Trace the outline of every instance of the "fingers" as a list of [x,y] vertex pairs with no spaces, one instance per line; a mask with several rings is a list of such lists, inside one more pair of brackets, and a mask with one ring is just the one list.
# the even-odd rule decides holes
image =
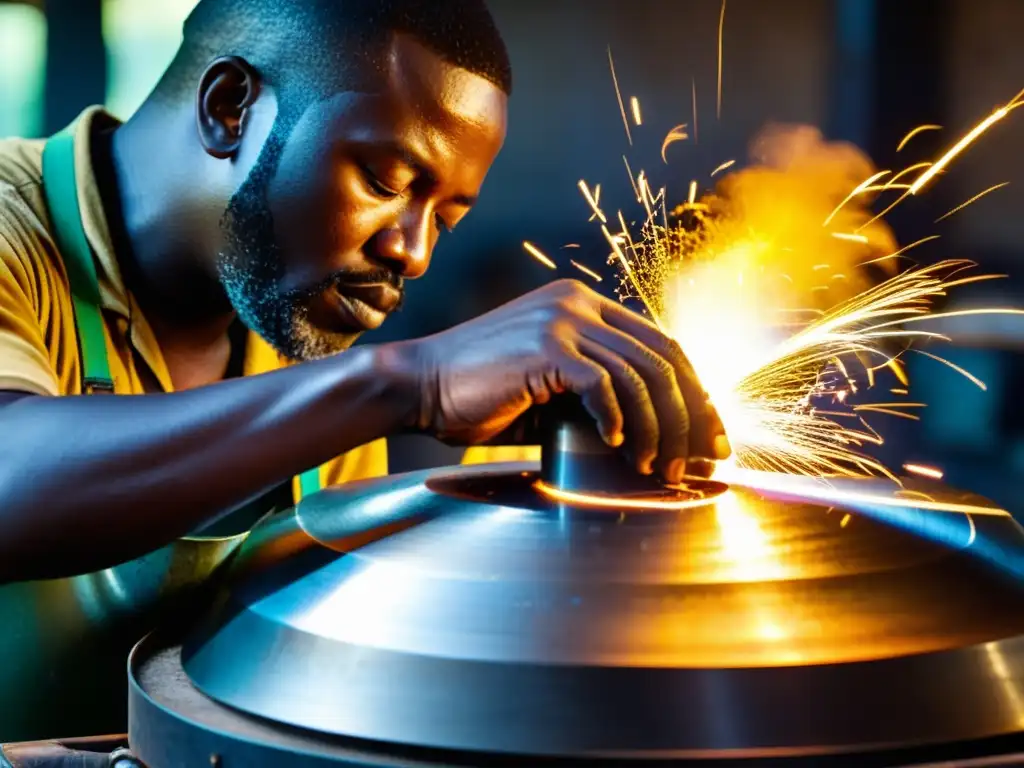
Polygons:
[[721,461],[729,458],[732,453],[732,448],[726,433],[726,429],[717,409],[712,402],[707,401],[708,413],[710,429],[715,436],[712,442],[712,454],[711,458]]
[[598,323],[581,328],[580,351],[609,369],[626,418],[626,444],[642,472],[648,473],[654,468],[670,482],[679,482],[685,473],[686,460],[689,455],[689,414],[672,366],[667,360],[625,333],[603,324]]
[[715,464],[711,460],[698,458],[687,461],[686,474],[689,477],[694,477],[704,479],[710,479],[714,472]]
[[608,345],[583,337],[577,341],[580,353],[597,363],[605,371],[609,373],[615,394],[625,422],[625,445],[627,453],[641,474],[651,474],[654,470],[654,463],[659,455],[659,416],[652,401],[652,395],[645,379],[631,364]]
[[608,370],[592,360],[585,358],[574,348],[567,346],[562,349],[561,359],[557,363],[557,370],[559,378],[559,388],[579,395],[586,410],[595,420],[600,435],[605,442],[614,447],[621,445],[624,439],[624,420],[611,375]]
[[721,459],[727,458],[730,451],[723,424],[716,411],[709,405],[707,397],[692,366],[678,343],[664,335],[653,323],[611,300],[603,300],[600,305],[601,318],[610,326],[632,337],[670,363],[675,375],[676,382],[689,415],[688,434],[688,449],[685,455]]

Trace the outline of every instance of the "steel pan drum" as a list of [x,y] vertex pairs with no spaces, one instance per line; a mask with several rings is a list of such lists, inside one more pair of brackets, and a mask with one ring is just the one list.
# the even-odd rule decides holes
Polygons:
[[[1015,521],[984,500],[931,482],[899,488],[883,481],[830,481],[736,474],[729,483],[695,480],[661,496],[662,506],[636,491],[598,506],[559,502],[538,490],[536,465],[496,465],[415,473],[328,489],[258,526],[244,544],[213,607],[174,654],[195,696],[253,721],[325,738],[474,755],[560,758],[653,760],[709,757],[821,755],[976,739],[1018,732],[1024,722],[1024,533]],[[131,723],[133,747],[147,761],[145,723]]]

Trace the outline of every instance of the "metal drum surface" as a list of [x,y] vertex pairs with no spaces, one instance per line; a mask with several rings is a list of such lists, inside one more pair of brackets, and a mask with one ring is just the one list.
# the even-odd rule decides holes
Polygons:
[[821,754],[984,738],[1019,731],[1024,720],[1024,533],[1014,520],[984,500],[934,483],[900,489],[875,481],[832,482],[740,474],[730,485],[695,480],[672,508],[651,508],[631,497],[601,507],[556,501],[537,490],[535,466],[498,465],[416,473],[329,489],[255,528],[235,560],[227,584],[180,654],[183,668],[199,692],[242,713],[315,733],[423,748],[525,756],[667,758]]

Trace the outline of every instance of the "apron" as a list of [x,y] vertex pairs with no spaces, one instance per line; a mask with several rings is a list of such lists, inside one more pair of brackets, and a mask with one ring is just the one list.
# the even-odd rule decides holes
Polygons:
[[[127,656],[134,644],[161,622],[172,621],[243,541],[253,520],[249,519],[220,535],[192,535],[133,561],[95,573],[70,578],[0,585],[0,743],[127,732]],[[95,262],[83,228],[76,184],[72,125],[46,142],[43,154],[43,184],[55,239],[67,273],[72,296],[81,364],[83,394],[113,394],[114,388],[108,361]],[[320,488],[318,468],[299,477],[303,497]],[[217,530],[225,531],[224,521],[217,522]]]

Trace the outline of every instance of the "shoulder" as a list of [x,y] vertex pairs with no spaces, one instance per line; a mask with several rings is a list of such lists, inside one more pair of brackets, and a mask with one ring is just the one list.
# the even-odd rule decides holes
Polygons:
[[0,139],[0,180],[17,187],[34,185],[38,187],[41,183],[42,175],[42,152],[45,141],[13,138]]
[[43,140],[7,139],[0,139],[0,189],[4,190],[4,200],[0,205],[6,206],[16,200],[23,203],[35,213],[37,218],[46,218],[45,205],[42,187],[42,153],[44,144]]
[[67,293],[66,275],[50,231],[49,215],[46,208],[40,171],[41,163],[41,142],[17,140],[0,140],[0,272],[7,282],[13,281],[30,302],[40,311],[51,304],[55,293]]
[[42,185],[42,141],[17,139],[1,139],[0,144],[0,235],[15,245],[42,241],[52,244],[48,229],[49,225]]

